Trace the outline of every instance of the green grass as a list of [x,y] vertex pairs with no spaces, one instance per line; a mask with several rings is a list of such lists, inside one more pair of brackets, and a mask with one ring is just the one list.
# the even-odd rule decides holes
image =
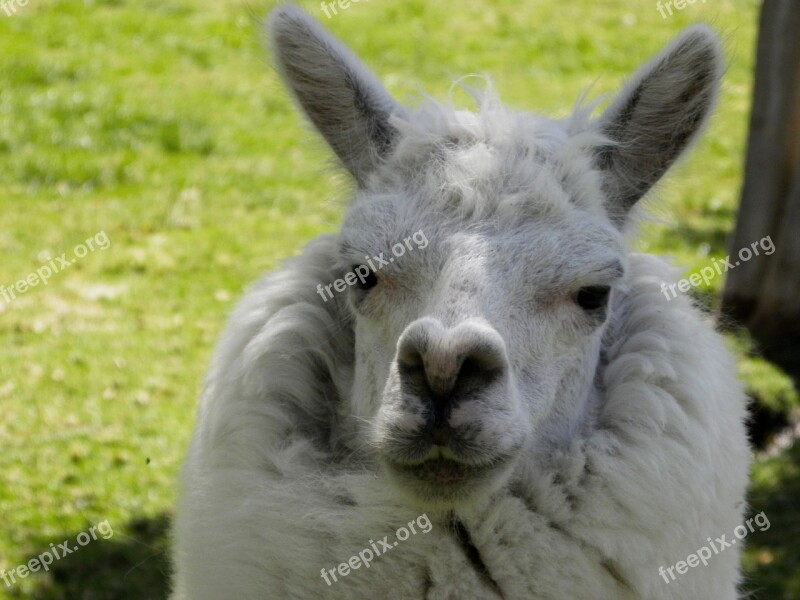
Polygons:
[[[57,563],[49,573],[30,576],[8,590],[0,583],[0,598],[162,598],[168,569],[165,557],[167,522],[174,502],[176,475],[191,432],[201,379],[226,315],[249,282],[299,250],[310,237],[337,229],[347,188],[346,180],[329,168],[329,155],[297,116],[263,54],[258,20],[273,3],[184,0],[32,0],[10,18],[0,11],[0,182],[3,225],[0,235],[0,283],[7,286],[102,230],[112,246],[90,254],[8,304],[0,298],[0,449],[0,568],[10,569],[105,519],[114,527],[114,538],[94,542]],[[501,95],[511,105],[561,116],[590,85],[594,96],[614,91],[635,66],[695,19],[710,22],[726,35],[729,64],[720,109],[694,155],[662,187],[649,212],[662,221],[641,226],[638,250],[670,255],[693,271],[726,254],[725,239],[735,220],[750,98],[757,5],[756,0],[708,0],[663,20],[652,1],[474,1],[377,0],[358,3],[328,20],[314,1],[304,6],[363,55],[399,99],[414,101],[422,90],[444,97],[456,76],[490,72]],[[753,510],[766,510],[773,528],[748,540],[749,585],[768,600],[798,597],[798,556],[790,551],[798,522],[781,490],[797,488],[797,451],[756,465]],[[760,402],[786,411],[798,404],[797,395],[782,372],[754,357],[744,335],[731,335],[749,391]],[[721,290],[721,277],[696,295],[711,306]]]

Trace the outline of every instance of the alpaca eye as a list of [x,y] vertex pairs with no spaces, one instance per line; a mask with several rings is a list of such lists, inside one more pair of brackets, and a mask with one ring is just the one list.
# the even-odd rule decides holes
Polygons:
[[[353,271],[357,278],[356,287],[361,290],[368,290],[374,287],[378,284],[378,276],[370,269],[365,265],[357,265],[353,267]],[[369,274],[363,274],[366,269]]]
[[575,297],[575,301],[580,307],[586,311],[592,311],[606,307],[610,293],[610,286],[588,286],[580,289]]

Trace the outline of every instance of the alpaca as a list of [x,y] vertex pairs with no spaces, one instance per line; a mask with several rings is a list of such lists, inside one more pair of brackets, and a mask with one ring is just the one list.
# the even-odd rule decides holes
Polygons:
[[[707,26],[691,26],[637,72],[615,100],[596,118],[581,104],[568,119],[552,120],[505,109],[490,86],[475,94],[477,111],[463,111],[428,99],[416,109],[399,105],[356,57],[301,10],[288,4],[273,11],[267,27],[280,72],[298,104],[354,179],[353,197],[338,234],[319,236],[279,271],[257,282],[236,308],[213,357],[185,465],[174,527],[174,600],[338,599],[457,600],[665,599],[726,600],[737,598],[740,545],[725,548],[698,565],[676,569],[672,566],[742,523],[750,455],[744,428],[746,398],[735,377],[736,367],[721,338],[686,298],[665,299],[660,284],[674,281],[675,271],[659,258],[630,252],[623,239],[635,205],[695,140],[716,104],[723,60],[716,35]],[[426,242],[397,255],[393,249],[421,231]]]

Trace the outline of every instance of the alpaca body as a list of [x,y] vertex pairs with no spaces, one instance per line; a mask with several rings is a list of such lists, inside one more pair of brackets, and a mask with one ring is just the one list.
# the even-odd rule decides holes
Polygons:
[[[552,599],[563,598],[734,599],[739,549],[732,547],[667,584],[658,573],[724,533],[728,535],[744,520],[742,498],[750,455],[742,444],[743,394],[730,375],[733,368],[720,340],[681,298],[668,302],[658,288],[661,280],[671,281],[669,268],[656,259],[640,255],[632,260],[640,274],[631,281],[630,320],[638,324],[609,359],[615,393],[604,418],[616,426],[584,431],[554,457],[537,457],[534,449],[519,477],[536,483],[522,494],[518,487],[487,506],[474,507],[459,514],[470,525],[474,543],[493,578],[501,582],[506,599]],[[283,271],[265,278],[240,304],[218,350],[201,409],[204,418],[191,447],[184,475],[185,496],[179,509],[176,554],[180,567],[178,585],[192,591],[175,599],[356,598],[482,600],[498,597],[469,561],[446,515],[426,511],[433,525],[428,534],[418,533],[369,564],[327,586],[319,571],[336,567],[363,549],[418,517],[427,508],[402,502],[378,472],[379,465],[360,458],[328,472],[327,456],[301,440],[284,447],[275,443],[277,423],[291,421],[290,412],[262,401],[277,375],[289,369],[307,370],[308,382],[299,378],[297,392],[315,398],[310,381],[321,354],[347,359],[346,332],[337,329],[342,318],[333,307],[321,312],[314,287],[329,271],[335,240],[330,237],[315,241]],[[297,329],[261,337],[281,310],[297,311]],[[284,350],[295,334],[306,342],[292,353]],[[227,449],[224,439],[233,436],[243,442]]]
[[[638,74],[600,120],[590,122],[584,109],[562,122],[511,112],[487,92],[475,114],[432,103],[412,112],[395,104],[355,59],[300,11],[290,7],[277,11],[270,25],[281,69],[300,104],[358,182],[340,234],[319,237],[280,270],[257,283],[237,306],[212,361],[184,469],[174,534],[175,600],[247,599],[550,600],[568,598],[655,600],[735,600],[740,546],[732,546],[668,582],[661,572],[742,523],[750,455],[744,431],[745,400],[724,342],[686,298],[666,299],[660,285],[674,280],[672,270],[658,258],[628,252],[620,230],[631,207],[674,161],[700,129],[713,103],[720,67],[716,40],[706,28],[691,29]],[[323,302],[317,284],[330,282],[415,231],[424,231],[429,243],[374,272],[374,278]],[[432,527],[400,540],[394,533],[424,516]],[[365,565],[350,560],[366,548],[391,547]],[[660,154],[636,146],[656,138]]]

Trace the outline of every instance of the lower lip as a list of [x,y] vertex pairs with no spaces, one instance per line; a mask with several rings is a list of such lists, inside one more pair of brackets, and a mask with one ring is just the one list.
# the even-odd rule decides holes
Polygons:
[[412,467],[403,467],[409,474],[420,480],[440,484],[457,484],[472,478],[475,474],[475,469],[469,466],[450,460],[438,458],[428,460]]

